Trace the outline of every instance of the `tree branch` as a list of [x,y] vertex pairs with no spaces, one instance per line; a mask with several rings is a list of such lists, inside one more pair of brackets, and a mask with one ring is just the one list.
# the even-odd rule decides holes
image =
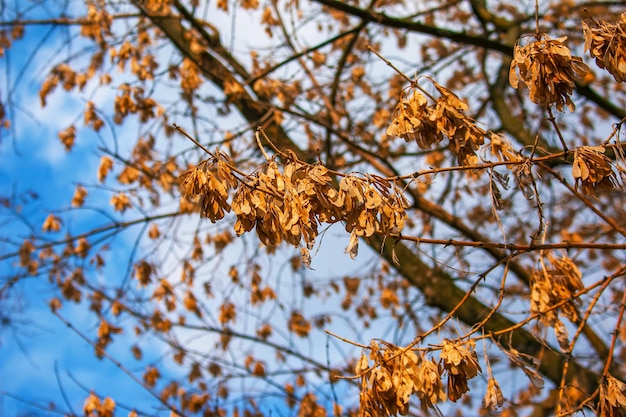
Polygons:
[[[403,19],[391,17],[383,13],[366,10],[359,8],[338,0],[313,0],[316,2],[359,18],[366,22],[372,22],[387,27],[405,29],[409,31],[426,34],[460,43],[474,46],[488,50],[496,51],[508,56],[513,56],[513,47],[499,42],[488,39],[487,34],[472,35],[465,33],[426,25],[421,23]],[[608,113],[619,119],[626,117],[626,111],[614,104],[604,98],[589,86],[577,83],[576,90],[579,94],[593,102]]]
[[[467,293],[455,285],[453,278],[444,272],[426,265],[420,258],[401,242],[393,242],[380,236],[372,236],[367,243],[393,266],[394,255],[401,261],[396,267],[397,271],[410,283],[421,291],[425,296],[427,304],[445,311],[452,311]],[[203,75],[217,86],[223,88],[224,82],[231,74],[222,63],[208,52],[197,53],[191,50],[189,43],[184,36],[185,29],[182,25],[179,17],[164,18],[146,13],[147,17],[164,32],[181,54],[193,60],[198,66]],[[500,342],[505,346],[510,346],[523,353],[543,358],[539,370],[557,385],[561,380],[564,356],[538,340],[524,328],[518,328]],[[479,43],[474,37],[441,29],[435,29],[419,24],[397,21],[386,16],[360,10],[341,2],[326,0],[315,0],[321,3],[336,7],[337,9],[351,12],[364,20],[383,24],[388,23],[391,27],[411,28],[461,42],[465,42],[483,47],[487,46],[499,51],[511,53],[511,48],[481,38]],[[485,322],[485,329],[490,332],[502,331],[516,325],[499,313],[493,313],[491,309],[470,296],[458,310],[457,318],[471,326],[491,314],[491,318]],[[249,123],[255,123],[267,114],[267,109],[245,92],[232,98],[232,102]],[[280,125],[271,120],[265,130],[279,149],[292,149],[301,160],[309,160],[311,156],[294,144]],[[416,199],[415,207],[439,218],[445,222],[471,236],[476,235],[470,228],[459,223],[457,218],[449,214],[442,214],[442,208],[415,195]],[[599,382],[599,375],[573,362],[569,368],[587,389],[593,390]],[[499,260],[504,254],[497,251],[492,255]],[[141,3],[137,0],[132,2],[141,9]]]

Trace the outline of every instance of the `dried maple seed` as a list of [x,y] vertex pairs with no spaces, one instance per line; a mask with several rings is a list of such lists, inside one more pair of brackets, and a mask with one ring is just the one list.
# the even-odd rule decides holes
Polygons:
[[598,190],[603,190],[614,189],[619,187],[618,177],[613,169],[611,159],[604,155],[605,149],[603,146],[580,146],[574,152],[574,160],[572,166],[572,175],[575,180],[576,186],[581,185],[582,191],[586,196],[595,196]]
[[478,161],[475,151],[484,143],[485,131],[477,126],[474,121],[463,114],[468,108],[467,104],[446,88],[433,81],[431,81],[441,96],[429,105],[429,100],[421,93],[415,89],[409,99],[402,99],[396,107],[392,115],[392,121],[387,130],[388,136],[400,136],[406,141],[415,140],[418,146],[423,149],[430,149],[445,137],[449,138],[449,146],[458,156],[459,165],[475,165]]
[[481,369],[478,363],[476,352],[474,350],[473,341],[465,345],[453,342],[448,340],[444,340],[443,347],[440,357],[442,364],[448,375],[448,398],[452,401],[456,401],[465,393],[469,390],[467,381],[480,373]]
[[[384,417],[397,414],[406,415],[409,411],[409,406],[411,398],[414,394],[419,398],[423,409],[431,408],[437,403],[446,399],[441,378],[441,370],[435,362],[418,355],[410,349],[402,348],[386,343],[382,347],[372,340],[369,357],[362,355],[355,369],[356,375],[360,376],[361,386],[359,416]],[[370,359],[375,363],[369,368]]]
[[600,386],[600,400],[597,407],[597,416],[621,416],[624,408],[626,408],[626,384],[609,374]]
[[572,56],[570,51],[563,43],[567,37],[552,39],[547,35],[543,34],[536,40],[524,46],[517,43],[514,49],[514,58],[510,65],[509,80],[512,87],[517,89],[521,79],[529,89],[530,100],[537,104],[548,106],[555,104],[558,111],[562,111],[566,105],[572,112],[576,107],[570,97],[575,87],[577,79],[582,79],[589,70],[580,57]]
[[487,389],[483,401],[482,405],[484,408],[495,409],[502,406],[504,402],[504,398],[501,390],[498,383],[495,378],[491,377],[488,380]]
[[622,82],[626,80],[626,12],[621,14],[619,21],[614,25],[604,21],[594,21],[594,27],[590,27],[587,23],[583,22],[583,33],[585,37],[585,46],[584,50],[590,54],[595,60],[598,67],[605,69],[612,75],[617,82]]

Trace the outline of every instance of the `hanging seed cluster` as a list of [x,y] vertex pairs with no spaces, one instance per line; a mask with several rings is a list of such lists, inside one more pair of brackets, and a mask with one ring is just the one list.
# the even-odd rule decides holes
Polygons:
[[600,386],[600,400],[597,406],[597,416],[619,416],[623,415],[622,411],[626,406],[626,384],[609,374],[608,374]]
[[584,22],[582,22],[585,39],[585,52],[589,52],[591,57],[595,58],[596,63],[599,67],[607,70],[614,78],[618,82],[622,82],[626,80],[626,13],[622,13],[620,20],[615,25],[604,21],[598,21],[593,28]]
[[578,322],[577,303],[580,299],[575,299],[574,295],[584,288],[581,272],[571,259],[566,256],[558,257],[549,252],[540,259],[541,268],[533,271],[531,278],[531,290],[530,305],[531,313],[537,314],[542,324],[553,328],[562,351],[569,351],[569,338],[567,329],[559,317],[564,317],[573,322]]
[[580,57],[572,56],[571,52],[563,43],[567,37],[552,39],[547,34],[523,47],[518,42],[514,49],[514,58],[510,66],[509,81],[512,87],[518,89],[520,79],[529,89],[529,97],[534,103],[546,106],[555,105],[558,111],[562,111],[565,105],[572,111],[576,108],[570,97],[575,87],[575,80],[582,78],[589,70]]
[[392,115],[392,121],[387,130],[387,135],[400,137],[407,141],[415,141],[420,148],[429,149],[447,137],[449,141],[450,148],[457,154],[459,165],[472,165],[478,162],[476,151],[484,142],[485,131],[477,126],[473,120],[463,114],[468,108],[467,104],[458,98],[454,93],[433,81],[431,81],[441,96],[436,99],[430,100],[416,88],[408,98],[401,99]]
[[[574,322],[576,319],[576,309],[573,301],[567,303],[557,309],[552,309],[551,307],[565,300],[573,300],[574,294],[584,288],[581,278],[581,273],[573,262],[567,257],[555,257],[549,252],[541,262],[541,268],[534,271],[532,275],[531,298],[531,312],[540,314],[540,319],[546,326],[552,326],[560,314]],[[545,263],[549,261],[549,266]]]
[[468,380],[473,378],[478,375],[481,371],[474,348],[473,342],[469,342],[465,345],[444,340],[443,348],[441,354],[441,361],[448,375],[448,382],[447,386],[448,396],[452,401],[456,401],[462,397],[462,395],[469,391]]
[[[369,355],[362,354],[355,368],[355,373],[360,379],[361,387],[359,416],[383,417],[408,414],[410,398],[414,395],[418,398],[425,414],[429,414],[428,410],[437,404],[447,400],[456,401],[469,390],[468,381],[482,372],[472,343],[458,343],[445,339],[438,363],[433,359],[428,359],[424,354],[419,355],[412,350],[385,343],[381,346],[375,341],[370,342]],[[448,375],[447,396],[444,389],[443,378]],[[496,395],[497,381],[488,395]],[[496,405],[502,401],[496,401],[492,403]]]
[[602,146],[582,146],[577,148],[574,153],[574,159],[572,167],[572,175],[575,180],[577,188],[579,184],[584,194],[590,196],[595,196],[597,190],[615,189],[619,187],[619,182],[616,174],[612,166],[612,161],[604,153],[606,149]]
[[303,260],[308,261],[308,249],[312,248],[318,233],[318,224],[343,222],[347,231],[351,233],[350,253],[355,256],[358,237],[371,237],[375,232],[387,235],[400,233],[407,217],[405,209],[409,205],[401,191],[391,181],[375,176],[343,175],[336,185],[336,175],[321,165],[311,165],[298,160],[293,154],[281,156],[281,162],[276,159],[269,160],[262,168],[251,174],[240,173],[228,156],[218,151],[214,158],[201,162],[179,176],[179,187],[183,197],[197,204],[203,217],[207,217],[213,222],[222,219],[227,212],[233,211],[237,218],[234,228],[236,233],[240,235],[255,229],[261,242],[268,246],[279,245],[283,240],[296,247],[302,246]]

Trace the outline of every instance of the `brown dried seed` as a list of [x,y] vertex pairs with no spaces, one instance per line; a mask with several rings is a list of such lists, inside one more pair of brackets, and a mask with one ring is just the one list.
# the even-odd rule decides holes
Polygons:
[[509,79],[510,85],[517,89],[521,79],[529,89],[529,97],[534,103],[548,106],[554,104],[559,111],[563,110],[565,104],[572,112],[575,106],[570,97],[575,87],[575,79],[581,79],[589,70],[580,57],[571,56],[569,49],[563,43],[567,37],[552,39],[546,34],[525,46],[516,45],[514,51],[514,58],[510,65]]

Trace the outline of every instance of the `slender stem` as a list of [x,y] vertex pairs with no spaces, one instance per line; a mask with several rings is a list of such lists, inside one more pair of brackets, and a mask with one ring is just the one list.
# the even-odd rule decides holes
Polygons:
[[540,33],[539,18],[539,0],[535,0],[535,18],[536,34],[538,38]]
[[561,143],[562,144],[564,153],[568,153],[568,148],[566,144],[563,136],[557,124],[551,108],[552,107],[548,106],[547,110],[549,117],[548,119],[553,126]]
[[[0,27],[24,26],[45,25],[83,25],[92,23],[88,18],[82,17],[76,18],[60,17],[62,18],[40,19],[17,20],[5,21],[0,21]],[[140,13],[123,13],[121,14],[110,15],[111,19],[138,18],[142,16]]]
[[379,58],[389,66],[395,71],[402,77],[406,80],[413,85],[414,81],[396,67],[390,61],[385,58],[378,52],[374,49],[373,49],[369,43],[366,43],[366,48],[376,55]]
[[266,152],[261,142],[260,135],[260,133],[262,130],[260,126],[257,129],[257,131],[255,133],[256,142],[258,147],[266,160],[266,161],[270,162],[270,158]]
[[[573,357],[571,354],[575,346],[578,339],[582,333],[591,314],[595,306],[606,289],[613,280],[606,280],[592,300],[587,308],[585,315],[581,320],[576,332],[572,338],[568,349],[570,354],[566,356],[564,366],[563,364],[562,378],[559,387],[557,405],[556,414],[559,415],[561,407],[563,395],[565,392],[565,387],[569,365]],[[606,361],[610,361],[610,356],[608,356]]]
[[147,385],[129,370],[120,362],[114,358],[103,349],[97,347],[93,341],[62,316],[57,311],[53,311],[53,314],[62,322],[75,333],[89,344],[96,349],[99,349],[99,352],[135,382],[141,386],[151,395],[159,401],[164,406],[171,411],[173,416],[181,416],[176,408],[165,401],[158,395]]
[[618,314],[617,321],[612,334],[611,342],[609,348],[609,354],[606,361],[602,374],[603,378],[608,374],[612,360],[613,355],[617,339],[620,332],[621,325],[626,307],[626,291],[623,291],[623,294]]
[[207,149],[194,138],[178,125],[176,124],[172,124],[173,127],[182,134],[190,140],[197,146],[209,155],[214,157],[213,153],[211,152]]
[[338,335],[334,333],[329,330],[324,330],[324,332],[331,336],[332,336],[344,342],[355,346],[364,349],[369,349],[370,347],[371,346],[361,344],[348,339]]

